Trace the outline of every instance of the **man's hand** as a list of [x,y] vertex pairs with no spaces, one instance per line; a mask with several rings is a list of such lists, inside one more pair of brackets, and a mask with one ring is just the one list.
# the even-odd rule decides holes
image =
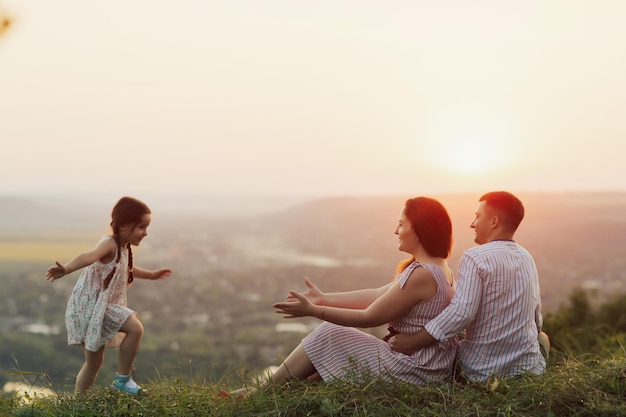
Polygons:
[[419,348],[416,343],[416,334],[404,334],[400,333],[395,335],[389,339],[389,345],[392,350],[409,356],[416,352]]

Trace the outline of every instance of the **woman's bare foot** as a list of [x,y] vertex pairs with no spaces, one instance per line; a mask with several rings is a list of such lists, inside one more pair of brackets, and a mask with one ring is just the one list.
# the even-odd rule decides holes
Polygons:
[[257,391],[257,387],[244,387],[235,390],[228,393],[229,396],[234,397],[238,399],[242,399],[247,397]]

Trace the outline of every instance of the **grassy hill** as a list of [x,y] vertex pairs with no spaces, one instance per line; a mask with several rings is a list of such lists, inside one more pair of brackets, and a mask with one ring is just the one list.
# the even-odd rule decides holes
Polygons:
[[270,386],[263,392],[255,393],[243,399],[235,399],[220,395],[221,390],[233,388],[238,385],[209,385],[201,381],[187,381],[180,379],[166,379],[154,381],[145,386],[149,389],[148,395],[132,397],[103,388],[97,388],[82,397],[64,394],[41,397],[25,394],[13,397],[2,396],[0,407],[1,415],[30,416],[141,416],[145,417],[186,416],[409,416],[472,416],[479,417],[514,416],[540,417],[563,416],[626,416],[626,361],[623,354],[619,357],[601,358],[590,356],[562,359],[552,364],[543,376],[526,376],[490,382],[486,384],[438,383],[419,387],[406,384],[390,384],[378,380],[365,381],[352,377],[326,384],[297,382],[281,386]]

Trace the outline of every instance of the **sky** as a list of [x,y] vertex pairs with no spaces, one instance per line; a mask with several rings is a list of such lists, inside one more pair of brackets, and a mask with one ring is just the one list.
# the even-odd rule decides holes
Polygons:
[[12,21],[0,39],[0,195],[55,194],[117,196],[123,195],[302,196],[418,195],[503,189],[515,192],[626,191],[626,76],[626,1],[539,0],[519,1],[376,1],[358,0],[308,1],[114,0],[93,2],[81,0],[0,0],[0,13]]

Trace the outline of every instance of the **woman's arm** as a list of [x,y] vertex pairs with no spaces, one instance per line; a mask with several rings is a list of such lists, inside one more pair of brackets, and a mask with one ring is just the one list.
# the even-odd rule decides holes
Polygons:
[[456,335],[465,328],[475,316],[477,311],[481,304],[482,284],[475,261],[466,253],[462,256],[459,266],[459,278],[456,292],[449,305],[425,326],[423,330],[413,334],[398,334],[390,339],[390,347],[395,351],[409,355],[423,347],[434,343],[438,340],[442,342]]
[[[307,293],[303,294],[312,304],[329,306],[356,309],[362,309],[366,308],[387,291],[391,283],[385,285],[379,288],[373,289],[362,289],[353,291],[329,293],[324,293],[310,281],[308,277],[304,277],[304,282],[308,289]],[[290,294],[288,294],[286,301],[294,301],[297,299]]]
[[373,327],[385,324],[399,317],[408,311],[416,304],[427,301],[435,294],[437,285],[430,271],[424,268],[417,268],[411,274],[405,286],[401,288],[397,281],[387,287],[386,291],[366,308],[362,309],[357,309],[317,305],[310,302],[305,295],[292,291],[290,293],[294,300],[274,304],[277,313],[284,314],[284,318],[290,318],[306,316],[311,316],[340,325],[359,327]]

